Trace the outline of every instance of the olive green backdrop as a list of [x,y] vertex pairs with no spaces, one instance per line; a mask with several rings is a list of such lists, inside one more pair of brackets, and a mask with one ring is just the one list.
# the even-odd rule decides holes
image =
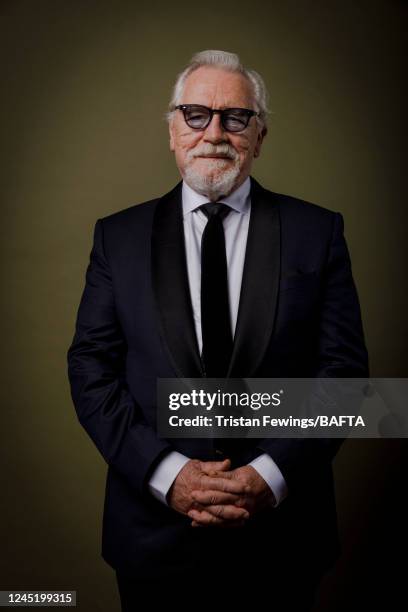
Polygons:
[[[174,78],[195,51],[213,48],[237,52],[245,64],[259,71],[267,82],[273,114],[261,158],[254,163],[253,174],[266,188],[300,197],[343,213],[362,308],[373,376],[407,376],[406,330],[407,294],[406,206],[403,127],[406,114],[405,88],[407,3],[393,1],[237,2],[134,2],[12,0],[1,2],[1,165],[2,331],[1,518],[1,554],[0,589],[77,589],[80,610],[119,611],[114,574],[99,556],[106,466],[76,419],[67,381],[66,360],[92,242],[95,219],[166,192],[180,179],[168,146],[167,126],[163,119]],[[350,596],[366,598],[369,580],[380,586],[393,577],[396,554],[405,535],[402,517],[402,481],[406,479],[407,460],[405,441],[347,441],[335,462],[339,520],[345,553],[322,589],[320,610],[344,610]]]

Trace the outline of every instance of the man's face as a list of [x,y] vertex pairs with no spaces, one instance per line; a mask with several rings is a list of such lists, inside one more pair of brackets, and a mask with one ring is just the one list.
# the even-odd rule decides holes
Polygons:
[[[255,117],[251,117],[247,126],[243,131],[234,133],[226,131],[221,124],[220,114],[214,114],[210,123],[205,129],[198,130],[191,128],[186,124],[182,111],[176,110],[169,124],[170,138],[170,148],[175,154],[177,166],[183,178],[192,188],[214,200],[227,195],[241,185],[250,173],[253,158],[259,156],[262,142],[267,128],[261,128]],[[201,67],[189,75],[185,83],[181,104],[196,104],[215,109],[238,108],[255,109],[251,84],[243,75],[212,67]]]

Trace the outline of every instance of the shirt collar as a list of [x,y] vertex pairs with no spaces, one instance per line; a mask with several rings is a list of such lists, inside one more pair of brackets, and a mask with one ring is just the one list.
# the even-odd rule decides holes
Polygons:
[[[234,210],[242,214],[246,213],[249,207],[250,181],[249,175],[242,184],[228,196],[224,198],[220,198],[218,201],[229,205]],[[183,216],[194,211],[196,208],[209,201],[207,197],[194,191],[183,179],[182,188]]]

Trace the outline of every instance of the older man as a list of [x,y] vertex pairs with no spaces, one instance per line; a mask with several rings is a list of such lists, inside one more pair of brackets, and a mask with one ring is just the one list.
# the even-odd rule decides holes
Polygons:
[[332,565],[339,551],[331,463],[340,443],[326,440],[254,439],[228,444],[227,440],[187,439],[159,439],[156,430],[156,379],[182,377],[288,377],[367,376],[368,370],[359,306],[343,232],[342,215],[262,188],[250,175],[253,159],[259,156],[267,128],[267,94],[260,74],[244,68],[235,54],[218,51],[204,51],[195,55],[176,81],[168,115],[170,142],[182,179],[168,194],[97,220],[85,287],[79,308],[74,339],[68,352],[69,374],[73,399],[80,421],[107,462],[108,468],[104,514],[102,556],[116,571],[124,611],[134,609],[142,584],[148,587],[152,598],[164,592],[148,586],[152,582],[169,585],[165,598],[181,601],[170,585],[207,584],[212,573],[228,588],[228,598],[240,599],[249,587],[268,593],[277,610],[296,605],[297,611],[309,609],[319,575]]

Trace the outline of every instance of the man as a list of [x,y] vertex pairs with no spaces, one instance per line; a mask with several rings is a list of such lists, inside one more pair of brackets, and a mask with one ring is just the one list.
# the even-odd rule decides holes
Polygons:
[[368,370],[359,306],[343,232],[342,215],[265,189],[250,176],[253,159],[259,156],[266,132],[266,90],[260,74],[243,68],[237,55],[220,51],[206,51],[196,54],[177,80],[169,110],[170,145],[183,180],[164,196],[98,219],[73,341],[67,355],[72,395],[79,419],[108,464],[101,555],[116,571],[124,611],[134,609],[143,583],[153,598],[161,593],[148,584],[168,585],[166,597],[180,603],[180,593],[172,591],[171,585],[212,585],[218,579],[237,600],[249,589],[269,593],[276,609],[309,610],[319,576],[333,563],[339,553],[331,462],[340,444],[339,440],[285,439],[247,440],[235,445],[208,439],[159,439],[156,430],[156,383],[158,378],[187,377],[365,377]]

